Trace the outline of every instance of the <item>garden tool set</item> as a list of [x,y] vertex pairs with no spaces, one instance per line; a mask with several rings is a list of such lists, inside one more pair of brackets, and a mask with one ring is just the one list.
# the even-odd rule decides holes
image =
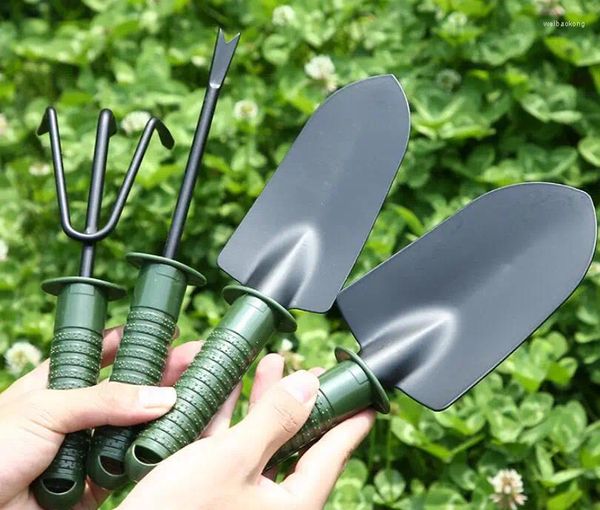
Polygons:
[[[166,360],[168,347],[175,329],[187,285],[201,286],[205,284],[205,276],[175,259],[187,216],[218,97],[238,42],[239,34],[227,44],[222,33],[219,29],[209,75],[209,81],[187,163],[176,206],[162,256],[140,253],[130,253],[126,258],[140,269],[123,335],[115,360],[110,380],[125,383],[141,385],[157,385],[161,379]],[[114,489],[128,481],[124,468],[125,454],[135,435],[135,428],[106,426],[95,430],[88,462],[88,473],[94,482],[105,488]]]
[[[114,116],[110,110],[102,110],[99,116],[88,198],[85,229],[82,233],[72,227],[62,157],[57,116],[54,108],[48,108],[38,130],[39,135],[49,132],[51,145],[61,226],[64,232],[71,238],[82,243],[79,276],[56,278],[43,283],[43,290],[58,297],[54,330],[50,356],[49,388],[62,390],[96,385],[99,374],[102,350],[102,335],[106,318],[107,301],[123,297],[126,293],[124,289],[106,281],[93,278],[93,272],[97,243],[106,237],[115,229],[153,133],[157,131],[163,145],[169,148],[173,147],[173,140],[167,128],[156,118],[151,118],[146,125],[105,227],[99,228],[99,223],[105,177],[109,139],[116,131]],[[46,508],[68,508],[77,502],[83,493],[85,482],[85,461],[89,444],[89,430],[67,435],[53,462],[34,484],[34,492],[40,504]]]
[[[358,354],[343,348],[336,349],[337,365],[320,376],[320,387],[312,413],[300,432],[274,456],[269,465],[275,465],[312,443],[338,422],[370,406],[383,413],[390,411],[386,390],[397,388],[430,409],[441,410],[453,403],[511,353],[574,291],[588,269],[596,243],[596,217],[590,197],[582,191],[556,184],[532,183],[509,186],[486,194],[340,292],[368,236],[405,153],[410,133],[410,112],[404,92],[392,74],[357,81],[335,92],[316,110],[265,187],[219,255],[218,266],[238,283],[224,288],[223,297],[231,306],[175,386],[178,400],[169,412],[142,428],[101,427],[95,431],[86,471],[98,485],[111,489],[144,476],[161,461],[198,438],[275,332],[295,332],[296,324],[290,308],[325,314],[335,302],[362,349]],[[92,277],[95,243],[114,230],[154,128],[168,148],[174,143],[165,127],[156,118],[149,120],[106,227],[97,228],[109,137],[115,131],[113,117],[107,109],[100,114],[85,232],[79,233],[71,227],[55,112],[49,107],[38,133],[50,131],[61,222],[66,235],[83,243],[80,276],[45,281],[43,289],[58,295],[55,335],[51,350],[50,388],[65,389],[93,385],[97,381],[107,300],[122,296],[122,288]],[[219,30],[205,97],[162,256],[132,252],[127,258],[140,269],[121,343],[110,380],[133,384],[159,384],[187,285],[204,285],[203,275],[175,260],[217,100],[239,38],[227,43]],[[71,508],[80,498],[84,485],[89,432],[68,435],[55,461],[33,486],[37,500],[46,509]]]

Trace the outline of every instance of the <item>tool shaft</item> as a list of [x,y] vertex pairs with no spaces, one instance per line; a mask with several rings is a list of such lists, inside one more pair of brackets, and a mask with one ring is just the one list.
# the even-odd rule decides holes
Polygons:
[[348,360],[337,365],[320,376],[320,386],[314,406],[307,420],[299,432],[278,451],[269,462],[267,469],[278,464],[319,439],[323,434],[348,417],[371,405],[371,394],[368,380],[358,365]]
[[239,382],[241,378],[275,330],[274,314],[266,304],[254,296],[243,296],[236,301],[222,320],[220,325],[211,332],[201,350],[175,386],[178,393],[177,403],[163,420],[158,420],[141,433],[141,437],[153,437],[161,440],[171,454],[197,438]]
[[[188,282],[188,275],[178,268],[164,263],[148,263],[142,267],[134,292],[122,339],[114,362],[110,380],[123,383],[141,385],[157,385],[161,380],[167,357],[169,345],[174,335],[181,305]],[[133,427],[123,427],[107,426],[95,430],[88,462],[88,474],[98,484],[107,489],[115,489],[127,482],[124,470],[124,460],[126,452],[134,438],[137,429]]]
[[209,76],[209,81],[194,136],[178,198],[163,251],[163,257],[175,259],[190,206],[199,170],[219,95],[233,57],[239,38],[239,33],[230,41],[226,43],[222,30],[218,30]]
[[[96,234],[98,230],[98,226],[102,202],[104,183],[107,160],[108,148],[108,142],[114,128],[114,119],[110,110],[103,110],[100,114],[97,129],[88,199],[86,217],[85,234]],[[79,275],[86,277],[92,277],[95,258],[95,241],[84,243],[81,253],[81,257]]]
[[173,215],[170,229],[168,234],[162,256],[169,258],[176,258],[179,245],[189,210],[206,142],[212,121],[220,89],[221,88],[209,85],[207,89],[197,126],[176,205]]

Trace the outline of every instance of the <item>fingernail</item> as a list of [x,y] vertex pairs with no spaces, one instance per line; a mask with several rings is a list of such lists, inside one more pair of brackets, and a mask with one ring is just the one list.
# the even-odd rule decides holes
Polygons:
[[176,391],[173,387],[158,387],[146,386],[139,389],[139,401],[143,408],[170,408],[174,405],[177,396]]
[[318,380],[313,374],[303,370],[304,371],[298,371],[283,379],[282,384],[285,390],[291,394],[295,399],[304,404],[307,403],[313,399],[319,387]]

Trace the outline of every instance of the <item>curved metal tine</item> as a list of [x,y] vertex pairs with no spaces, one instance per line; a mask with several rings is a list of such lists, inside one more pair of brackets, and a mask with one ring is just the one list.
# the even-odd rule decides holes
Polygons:
[[98,232],[98,224],[100,217],[102,202],[110,136],[116,133],[116,124],[114,116],[110,110],[104,108],[99,115],[95,143],[86,214],[85,240],[80,232],[77,236],[84,244],[81,254],[80,265],[80,276],[92,277],[95,255],[95,244],[103,237]]
[[147,123],[141,136],[131,162],[119,191],[111,212],[109,219],[104,227],[97,231],[96,236],[101,239],[109,234],[115,227],[120,217],[138,171],[140,167],[154,132],[156,130],[163,146],[170,149],[174,146],[174,140],[169,130],[161,120],[155,117],[151,117]]
[[[170,150],[174,145],[174,140],[169,130],[159,118],[152,117],[147,123],[141,137],[116,199],[108,221],[105,226],[93,233],[81,232],[74,229],[70,221],[70,212],[67,193],[56,111],[53,107],[48,107],[37,131],[38,136],[50,132],[52,154],[55,171],[56,188],[62,228],[69,237],[84,242],[98,241],[107,236],[115,227],[120,217],[136,176],[155,130],[158,132],[161,144]],[[116,130],[113,120],[107,123],[108,136],[112,135]],[[99,162],[95,155],[94,165]],[[106,150],[109,148],[106,139]],[[104,156],[104,165],[107,160]]]
[[116,133],[116,123],[112,111],[106,109],[102,109],[99,116],[94,151],[86,217],[86,228],[85,233],[94,235],[93,239],[88,239],[88,241],[98,240],[98,222],[100,217],[108,153],[109,143],[109,138]]
[[73,228],[70,221],[70,212],[65,181],[65,175],[62,157],[62,151],[60,141],[60,136],[56,111],[53,107],[47,107],[37,131],[38,136],[49,132],[54,170],[56,190],[60,216],[60,221],[64,232],[71,238],[78,240],[80,233]]
[[49,106],[45,112],[37,132],[38,136],[49,132],[51,141],[51,149],[55,173],[55,179],[60,216],[60,220],[63,231],[72,239],[88,243],[97,241],[103,237],[97,231],[97,225],[101,204],[104,178],[108,148],[108,138],[116,132],[116,124],[111,110],[102,110],[99,117],[90,186],[86,219],[86,232],[81,232],[75,229],[71,224],[69,203],[64,170],[56,110]]

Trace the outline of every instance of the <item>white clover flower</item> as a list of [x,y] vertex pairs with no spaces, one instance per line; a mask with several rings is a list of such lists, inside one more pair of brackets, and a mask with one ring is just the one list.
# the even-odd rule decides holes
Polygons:
[[523,493],[523,484],[521,475],[515,469],[502,469],[494,477],[487,480],[493,485],[494,493],[489,497],[500,509],[507,510],[516,510],[518,506],[523,506],[528,498]]
[[461,12],[456,12],[451,14],[452,21],[457,25],[455,26],[461,26],[461,27],[466,25],[468,21],[468,19],[467,15]]
[[559,0],[536,0],[538,14],[543,15],[550,16],[559,17],[565,14],[565,10],[560,4]]
[[449,91],[454,89],[457,85],[461,83],[462,79],[459,73],[452,69],[443,69],[437,74],[436,79],[436,83],[441,87]]
[[287,5],[282,5],[277,7],[273,10],[272,17],[272,23],[277,26],[285,26],[290,24],[294,22],[296,18],[295,10],[291,6]]
[[460,12],[453,12],[448,15],[444,21],[444,26],[446,31],[452,34],[460,34],[468,22],[468,18],[464,13]]
[[140,20],[140,26],[147,29],[150,33],[154,33],[158,31],[159,27],[159,17],[158,12],[150,10],[152,11],[146,11],[141,15]]
[[258,106],[253,100],[247,99],[242,100],[238,101],[234,104],[233,113],[235,119],[242,120],[250,120],[255,119],[258,115]]
[[8,371],[12,374],[16,376],[20,375],[24,369],[31,365],[36,366],[40,364],[42,356],[40,350],[29,342],[24,341],[20,341],[15,343],[6,351],[5,356]]
[[29,167],[28,172],[29,170],[30,175],[35,176],[44,176],[50,174],[51,172],[50,166],[48,164],[40,162],[32,163]]
[[304,69],[307,75],[312,79],[325,82],[332,79],[335,75],[335,67],[330,57],[325,55],[320,55],[312,58],[309,62],[305,64]]
[[0,113],[0,136],[4,136],[8,130],[8,122],[6,117],[4,114]]
[[0,262],[3,262],[7,260],[8,256],[9,248],[7,243],[2,239],[0,239]]
[[287,338],[284,338],[281,342],[279,351],[282,352],[288,352],[292,350],[293,346],[293,345],[292,341]]
[[150,113],[143,111],[135,111],[126,115],[123,120],[121,124],[124,131],[129,134],[143,130],[146,124],[151,117]]
[[194,66],[199,67],[203,67],[206,65],[207,61],[206,57],[199,55],[195,55],[191,57],[191,62]]

